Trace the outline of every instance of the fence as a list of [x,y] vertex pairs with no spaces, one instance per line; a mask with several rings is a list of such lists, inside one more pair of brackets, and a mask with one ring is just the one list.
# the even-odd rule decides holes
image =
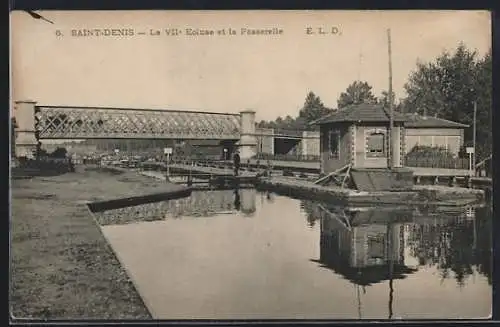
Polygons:
[[440,156],[407,156],[405,159],[405,166],[410,167],[435,168],[458,169],[462,169],[469,170],[469,159],[467,158],[440,157]]
[[310,155],[288,154],[276,154],[258,153],[254,158],[254,159],[263,160],[269,160],[290,161],[304,161],[311,162],[320,161],[320,156],[318,155]]
[[43,171],[50,171],[62,173],[67,172],[73,171],[74,167],[72,162],[67,158],[59,158],[41,157],[35,160],[20,160],[16,168],[25,169],[33,169]]
[[302,137],[303,133],[303,131],[301,130],[297,130],[279,129],[274,129],[273,134],[276,135],[286,136],[293,137]]

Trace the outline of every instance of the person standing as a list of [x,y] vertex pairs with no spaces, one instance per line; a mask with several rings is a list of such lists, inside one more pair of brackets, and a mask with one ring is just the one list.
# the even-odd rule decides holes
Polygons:
[[235,176],[238,176],[239,172],[241,159],[238,150],[236,150],[233,156],[233,160],[234,172]]

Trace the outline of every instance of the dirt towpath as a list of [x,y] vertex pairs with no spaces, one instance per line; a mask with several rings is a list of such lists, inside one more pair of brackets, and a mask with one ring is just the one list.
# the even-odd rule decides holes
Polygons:
[[146,319],[151,318],[150,314],[86,206],[85,201],[103,200],[178,189],[180,186],[140,175],[135,172],[104,171],[94,168],[78,167],[76,172],[58,176],[16,180],[12,180],[11,213],[11,257],[10,304],[11,315],[16,318],[53,319]]

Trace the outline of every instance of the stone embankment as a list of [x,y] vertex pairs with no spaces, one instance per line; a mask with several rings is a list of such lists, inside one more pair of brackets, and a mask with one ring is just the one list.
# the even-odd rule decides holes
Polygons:
[[347,205],[389,205],[412,204],[436,204],[454,206],[461,206],[465,204],[479,202],[484,200],[484,191],[475,189],[434,185],[415,185],[412,191],[372,192],[361,192],[344,188],[329,186],[322,186],[306,180],[287,177],[272,177],[270,178],[261,178],[257,186],[258,189],[272,191],[284,195],[292,197],[322,201]]

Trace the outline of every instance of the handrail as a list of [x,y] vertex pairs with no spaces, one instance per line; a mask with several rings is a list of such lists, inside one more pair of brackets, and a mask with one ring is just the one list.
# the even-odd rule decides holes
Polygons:
[[291,161],[319,161],[321,156],[317,155],[309,155],[287,154],[273,154],[263,153],[259,153],[253,157],[253,159],[258,160],[270,160]]
[[490,155],[475,165],[475,168],[477,168],[485,164],[487,161],[492,159],[492,154],[490,154]]

